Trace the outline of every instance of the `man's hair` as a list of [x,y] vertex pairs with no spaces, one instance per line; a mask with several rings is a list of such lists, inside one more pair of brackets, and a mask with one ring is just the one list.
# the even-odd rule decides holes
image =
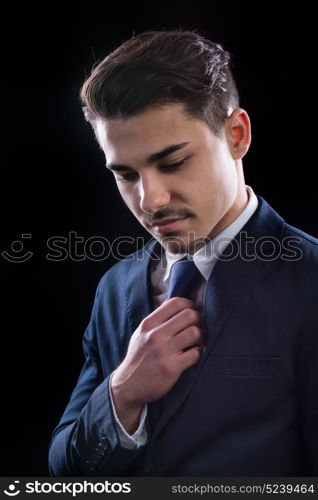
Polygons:
[[230,67],[230,55],[221,45],[210,41],[193,31],[172,30],[174,31],[148,31],[133,37],[118,47],[93,69],[91,74],[84,83],[80,92],[85,117],[93,125],[97,119],[129,118],[151,106],[161,106],[171,103],[182,103],[187,114],[192,117],[204,120],[217,135],[226,120],[230,108],[236,109],[239,105],[239,96]]

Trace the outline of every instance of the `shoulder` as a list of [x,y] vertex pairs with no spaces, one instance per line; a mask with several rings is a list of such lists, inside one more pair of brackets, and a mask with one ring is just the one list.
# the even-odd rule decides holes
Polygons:
[[[258,196],[258,208],[248,223],[246,227],[251,229],[251,233],[255,236],[260,236],[265,239],[268,238],[276,241],[281,250],[280,255],[284,257],[287,253],[283,250],[292,248],[297,250],[297,256],[301,256],[301,260],[314,263],[318,261],[318,239],[302,230],[291,225],[282,218],[262,197]],[[293,255],[292,258],[286,260],[294,260]],[[296,260],[300,260],[298,257]]]
[[289,223],[285,223],[285,224],[283,232],[283,236],[294,236],[298,238],[302,241],[304,245],[307,245],[312,248],[318,250],[318,238],[315,237],[305,232],[300,229],[288,224]]
[[315,237],[307,233],[302,230],[291,225],[287,223],[285,223],[282,235],[282,240],[291,242],[301,250],[301,261],[318,266],[318,238]]
[[[309,316],[308,310],[311,310],[316,307],[318,287],[318,239],[300,229],[285,223],[283,229],[281,236],[281,244],[282,250],[279,261],[279,266],[274,267],[277,279],[283,285],[285,284],[284,293],[293,295],[297,298],[298,304],[303,306],[303,311],[307,311],[307,315]],[[304,312],[303,317],[306,316]]]

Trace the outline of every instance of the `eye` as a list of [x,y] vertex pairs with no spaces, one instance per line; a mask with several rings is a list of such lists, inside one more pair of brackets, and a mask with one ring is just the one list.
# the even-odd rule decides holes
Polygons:
[[[174,172],[184,164],[190,157],[190,155],[176,162],[164,164],[159,165],[159,169],[164,172],[169,174]],[[138,173],[136,172],[128,172],[125,174],[120,175],[122,176],[115,176],[116,181],[125,181],[127,182],[136,180],[138,177]]]
[[137,177],[137,173],[131,172],[132,173],[128,173],[121,176],[117,176],[115,177],[117,181],[128,181],[133,180]]
[[170,171],[172,172],[176,170],[184,164],[189,158],[189,156],[186,157],[181,160],[173,163],[164,164],[160,165],[160,169],[164,171],[164,172],[168,172]]

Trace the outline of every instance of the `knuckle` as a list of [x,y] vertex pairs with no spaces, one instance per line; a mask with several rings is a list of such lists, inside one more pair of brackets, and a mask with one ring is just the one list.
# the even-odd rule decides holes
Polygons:
[[199,361],[201,353],[199,349],[198,348],[194,348],[189,351],[191,353],[190,355],[190,359],[193,364]]
[[201,335],[201,330],[196,326],[192,326],[189,328],[191,336],[196,339],[199,339]]
[[156,348],[158,343],[157,340],[157,336],[155,335],[151,332],[147,332],[145,335],[145,341],[146,345],[153,349],[155,349]]
[[140,324],[140,330],[145,333],[150,331],[151,329],[151,320],[147,317],[143,319]]
[[191,308],[186,308],[184,311],[185,316],[186,314],[186,319],[190,322],[196,322],[198,318],[198,312]]
[[180,297],[174,297],[170,299],[169,300],[170,304],[172,304],[176,306],[178,308],[182,307],[184,304],[184,299]]

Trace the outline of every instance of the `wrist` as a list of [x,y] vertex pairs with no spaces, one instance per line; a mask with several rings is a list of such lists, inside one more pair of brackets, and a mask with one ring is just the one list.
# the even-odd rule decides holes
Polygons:
[[110,381],[110,389],[114,406],[116,413],[118,419],[125,429],[129,434],[133,434],[137,429],[139,425],[140,416],[145,405],[144,403],[135,401],[131,396],[128,388],[124,384],[119,382],[115,376],[115,372]]
[[113,372],[113,373],[110,379],[110,387],[114,401],[115,399],[117,404],[124,410],[129,410],[136,411],[141,408],[143,408],[146,403],[143,402],[134,397],[133,390],[126,377],[123,377],[118,369]]

